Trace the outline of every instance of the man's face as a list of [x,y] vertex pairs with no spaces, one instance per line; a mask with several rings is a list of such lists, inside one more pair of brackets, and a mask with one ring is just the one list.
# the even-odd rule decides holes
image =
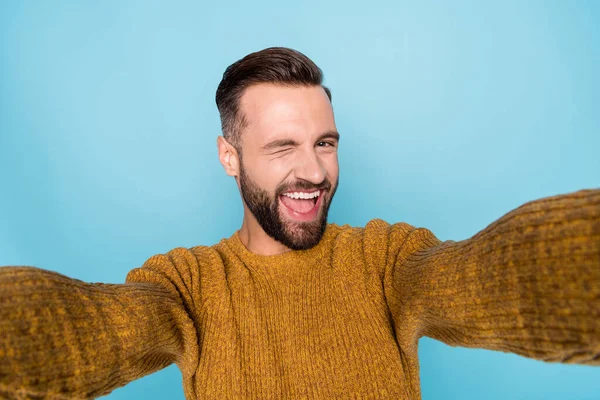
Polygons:
[[247,122],[241,136],[242,158],[240,162],[239,184],[242,195],[247,207],[267,234],[287,247],[296,250],[311,248],[319,242],[325,230],[328,210],[338,185],[339,168],[337,155],[338,137],[331,105],[326,93],[320,86],[296,87],[267,84],[261,84],[249,87],[241,97],[240,108]]

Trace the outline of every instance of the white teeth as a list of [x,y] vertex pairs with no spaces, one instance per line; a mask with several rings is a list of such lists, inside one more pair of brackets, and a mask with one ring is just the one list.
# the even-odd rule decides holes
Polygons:
[[285,196],[296,199],[310,199],[318,197],[320,193],[320,191],[316,191],[311,193],[300,192],[296,192],[284,193]]

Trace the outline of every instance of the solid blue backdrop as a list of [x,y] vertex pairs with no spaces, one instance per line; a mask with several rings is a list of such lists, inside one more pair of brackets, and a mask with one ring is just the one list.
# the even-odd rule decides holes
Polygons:
[[[149,257],[178,246],[212,245],[241,226],[242,205],[233,179],[225,175],[217,159],[216,138],[221,132],[213,95],[226,66],[250,52],[276,45],[296,48],[315,60],[324,71],[327,85],[331,88],[340,136],[340,186],[330,213],[330,222],[363,225],[373,217],[427,227],[443,239],[466,239],[500,216],[528,200],[600,185],[600,3],[591,1],[405,2],[308,1],[300,2],[101,1],[3,1],[0,5],[0,264],[34,265],[88,281],[123,283],[126,273]],[[543,363],[504,353],[453,348],[425,338],[419,342],[423,399],[599,399],[600,368]],[[109,398],[182,399],[180,372],[173,366],[113,392]]]

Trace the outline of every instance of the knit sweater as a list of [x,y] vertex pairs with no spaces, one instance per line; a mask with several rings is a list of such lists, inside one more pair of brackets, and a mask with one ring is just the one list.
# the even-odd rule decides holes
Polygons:
[[362,228],[329,224],[320,243],[311,249],[268,256],[253,254],[241,243],[238,232],[211,247],[178,248],[151,258],[128,274],[125,284],[84,283],[50,271],[29,267],[7,267],[0,269],[0,398],[94,398],[176,362],[181,371],[186,399],[351,399],[420,399],[418,339],[426,335],[453,346],[475,347],[510,352],[546,361],[600,365],[600,190],[588,190],[529,202],[504,216],[468,240],[440,242],[429,230],[374,219]]

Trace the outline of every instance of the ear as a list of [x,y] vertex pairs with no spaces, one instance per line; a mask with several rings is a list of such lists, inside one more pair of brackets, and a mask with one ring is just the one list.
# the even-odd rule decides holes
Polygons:
[[222,136],[217,136],[217,143],[219,159],[227,175],[237,177],[239,173],[239,157],[236,149]]

